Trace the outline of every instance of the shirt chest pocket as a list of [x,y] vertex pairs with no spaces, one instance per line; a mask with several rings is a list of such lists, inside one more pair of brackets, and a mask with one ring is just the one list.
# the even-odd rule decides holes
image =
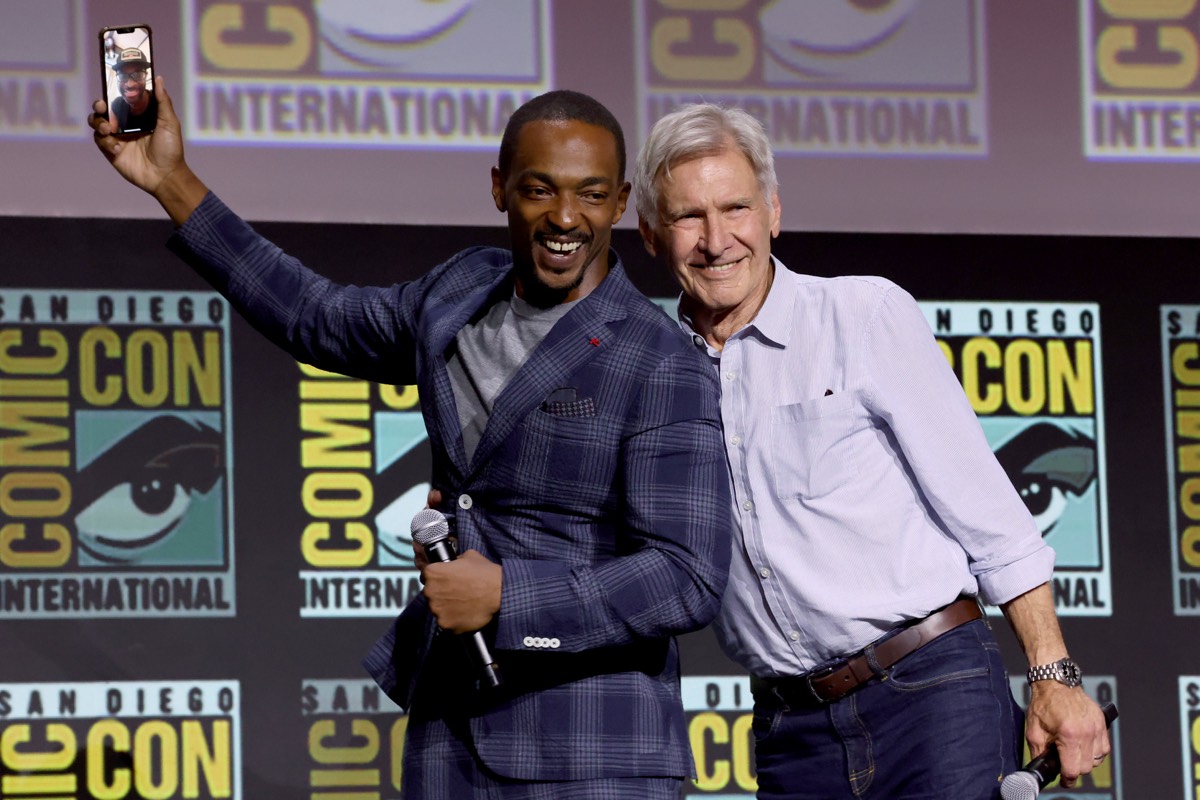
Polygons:
[[869,423],[866,411],[857,392],[846,392],[787,405],[773,407],[771,414],[771,465],[776,496],[782,498],[818,498],[832,493],[852,482],[858,475],[857,453],[859,436],[863,434]]

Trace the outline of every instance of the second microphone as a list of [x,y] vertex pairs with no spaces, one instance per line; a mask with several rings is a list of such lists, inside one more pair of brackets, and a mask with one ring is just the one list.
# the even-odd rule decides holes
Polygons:
[[[410,527],[413,539],[424,547],[429,563],[442,563],[457,560],[457,553],[450,536],[449,524],[444,514],[434,509],[426,508],[416,513]],[[468,648],[479,667],[484,685],[493,688],[500,686],[502,682],[499,668],[481,632],[475,631],[469,635]]]

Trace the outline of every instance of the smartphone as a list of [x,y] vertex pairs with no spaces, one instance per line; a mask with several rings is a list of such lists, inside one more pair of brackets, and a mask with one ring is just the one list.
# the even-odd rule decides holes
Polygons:
[[153,58],[151,30],[148,24],[101,28],[99,36],[103,96],[107,103],[110,122],[117,133],[128,134],[146,133],[154,130],[157,116],[157,102],[154,96],[153,79]]

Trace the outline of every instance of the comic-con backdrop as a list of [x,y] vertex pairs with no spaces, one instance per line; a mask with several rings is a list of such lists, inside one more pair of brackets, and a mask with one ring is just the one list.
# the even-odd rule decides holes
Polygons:
[[[702,97],[742,106],[763,120],[779,154],[785,227],[773,250],[792,269],[818,275],[879,274],[913,292],[997,455],[1057,556],[1053,598],[1089,693],[1120,705],[1112,758],[1074,790],[1047,789],[1048,799],[1154,800],[1200,796],[1200,242],[1194,238],[1200,153],[1200,10],[1195,2],[980,0],[612,0],[599,20],[593,4],[528,0],[362,2],[305,0],[0,0],[0,634],[0,798],[396,798],[406,717],[367,681],[358,661],[391,618],[418,591],[407,528],[426,497],[430,455],[414,388],[362,382],[301,366],[272,347],[163,247],[171,229],[154,203],[124,184],[93,149],[83,117],[111,54],[95,34],[102,26],[149,22],[156,40],[146,79],[168,84],[184,121],[190,161],[220,194],[280,245],[336,281],[383,285],[416,277],[468,244],[507,244],[487,174],[507,115],[528,96],[560,85],[592,92],[615,109],[635,150],[652,121],[680,103]],[[747,798],[755,791],[748,682],[706,631],[683,637],[683,690],[697,770],[690,797]],[[613,238],[637,286],[670,308],[677,288],[643,251],[630,211]],[[1003,620],[992,611],[1022,703],[1024,662]]]
[[[394,797],[406,718],[364,678],[358,661],[389,620],[420,588],[412,567],[407,525],[426,497],[430,455],[412,387],[369,384],[301,366],[264,341],[163,247],[167,222],[28,218],[6,221],[5,285],[0,291],[0,605],[4,657],[0,669],[0,781],[6,796],[137,797]],[[1122,709],[1112,758],[1069,797],[1193,798],[1200,755],[1200,644],[1195,637],[1200,578],[1200,304],[1194,302],[1194,240],[784,233],[774,251],[792,267],[816,274],[877,273],[912,289],[1000,459],[1058,557],[1053,591],[1072,652],[1087,670],[1087,690]],[[504,229],[262,223],[258,228],[323,272],[341,280],[383,284],[414,277],[467,242],[504,243]],[[694,796],[748,796],[754,789],[747,680],[703,632],[684,638],[684,694],[698,770]],[[635,282],[651,297],[673,297],[671,279],[645,256],[634,231],[616,232]],[[1003,622],[996,618],[1015,676],[1023,663]]]

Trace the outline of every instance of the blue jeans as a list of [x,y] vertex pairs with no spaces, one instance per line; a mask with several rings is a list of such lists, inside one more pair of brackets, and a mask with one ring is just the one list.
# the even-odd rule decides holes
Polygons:
[[1012,696],[999,647],[984,619],[960,626],[913,653],[857,691],[835,703],[823,707],[789,709],[764,693],[756,695],[753,721],[760,800],[980,800],[998,798],[1002,776],[1018,769],[1025,716]]

